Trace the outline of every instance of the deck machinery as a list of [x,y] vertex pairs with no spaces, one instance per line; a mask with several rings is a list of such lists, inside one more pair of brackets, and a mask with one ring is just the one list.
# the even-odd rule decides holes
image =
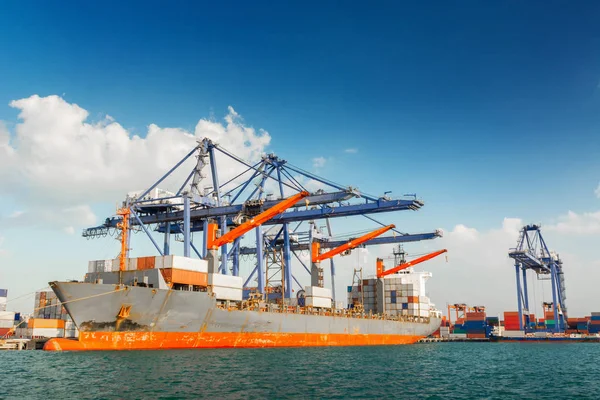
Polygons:
[[528,295],[527,270],[533,270],[539,280],[549,280],[551,284],[554,320],[554,332],[560,333],[564,330],[559,321],[561,314],[567,320],[566,295],[563,268],[563,264],[558,254],[549,250],[541,233],[540,225],[532,224],[524,226],[521,230],[516,248],[509,250],[509,257],[515,261],[515,266],[519,322],[521,330],[530,330],[530,307]]
[[[279,255],[276,260],[280,272],[284,299],[293,298],[293,284],[302,288],[292,264],[292,257],[296,258],[315,280],[315,271],[322,271],[319,265],[316,269],[313,261],[312,270],[303,263],[297,252],[314,248],[314,243],[318,243],[321,251],[346,246],[353,240],[335,240],[331,233],[330,219],[338,217],[363,216],[383,226],[387,225],[372,218],[369,214],[420,209],[425,203],[415,198],[393,199],[387,196],[377,197],[365,194],[352,187],[340,185],[294,166],[273,154],[263,155],[259,161],[249,162],[233,154],[208,138],[204,138],[182,159],[146,191],[127,197],[117,216],[107,218],[102,225],[83,230],[83,236],[87,238],[104,237],[108,233],[119,230],[125,220],[126,230],[139,230],[144,231],[160,256],[172,254],[171,244],[173,235],[182,238],[184,257],[190,257],[193,251],[201,259],[210,258],[222,274],[240,275],[240,256],[255,257],[256,263],[244,286],[255,280],[259,292],[264,295],[267,255],[275,252]],[[256,216],[278,204],[284,198],[307,192],[307,182],[317,183],[320,188],[304,195],[288,209],[254,227],[254,246],[241,246],[241,234],[231,241],[221,240],[218,246],[210,246],[216,237],[225,237],[230,229],[243,225]],[[432,239],[442,236],[440,231],[417,234],[408,234],[392,228],[393,235],[370,238],[359,243],[360,247],[388,243],[400,243]],[[170,193],[158,188],[165,179],[193,160],[194,156],[196,162],[177,192]],[[228,159],[228,169],[235,165],[239,172],[223,183],[219,174],[217,155]],[[315,220],[326,220],[328,229],[325,234],[315,234]],[[193,232],[202,232],[202,245],[194,244]],[[330,269],[332,284],[335,278],[335,264],[330,257]],[[129,243],[121,251],[121,259],[129,257]],[[162,234],[163,243],[159,244],[152,231]],[[301,229],[304,223],[309,223],[308,229]]]

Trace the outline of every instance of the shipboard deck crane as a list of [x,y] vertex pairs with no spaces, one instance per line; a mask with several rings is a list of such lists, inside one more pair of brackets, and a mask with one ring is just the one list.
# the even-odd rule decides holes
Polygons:
[[443,249],[438,251],[431,253],[408,262],[403,262],[395,267],[388,270],[384,269],[383,259],[377,258],[377,277],[380,278],[393,274],[428,260],[447,252],[447,249]]
[[383,234],[391,229],[396,228],[393,224],[378,229],[368,233],[358,238],[353,239],[342,245],[322,254],[320,252],[320,243],[315,241],[312,243],[311,250],[311,259],[312,263],[311,270],[311,286],[316,286],[323,287],[323,270],[319,263],[322,261],[331,258],[346,251],[351,250],[370,240]]

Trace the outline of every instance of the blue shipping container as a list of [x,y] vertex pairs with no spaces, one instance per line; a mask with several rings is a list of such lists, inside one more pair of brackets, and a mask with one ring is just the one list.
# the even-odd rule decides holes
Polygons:
[[347,292],[350,292],[348,293],[352,292],[352,286],[348,286],[347,288]]
[[0,297],[7,297],[7,289],[0,289]]
[[408,303],[402,303],[402,309],[408,309]]

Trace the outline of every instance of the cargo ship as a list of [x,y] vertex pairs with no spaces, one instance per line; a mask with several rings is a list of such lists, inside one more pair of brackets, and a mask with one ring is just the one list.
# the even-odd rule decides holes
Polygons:
[[[51,286],[78,328],[79,336],[78,340],[55,338],[46,343],[45,350],[137,350],[160,349],[260,347],[347,346],[412,344],[438,330],[442,315],[427,309],[428,317],[412,316],[386,316],[343,309],[278,305],[248,300],[239,301],[218,299],[221,297],[234,297],[200,290],[174,290],[165,279],[169,268],[152,270],[102,273],[102,283],[98,283],[97,273],[86,274],[86,282],[51,282]],[[221,275],[220,284],[234,286],[236,277]],[[119,275],[124,275],[125,284],[119,284]],[[239,291],[234,288],[225,288],[231,291]]]
[[[351,346],[412,344],[436,331],[441,323],[441,312],[434,310],[424,296],[424,280],[416,282],[411,270],[377,279],[371,293],[378,301],[367,311],[363,305],[340,309],[333,304],[331,289],[324,288],[319,261],[353,248],[394,227],[390,225],[360,237],[324,254],[316,242],[312,248],[314,273],[302,299],[283,299],[277,304],[267,302],[261,293],[254,292],[244,300],[242,277],[219,273],[218,247],[232,241],[296,203],[309,193],[303,192],[285,200],[221,236],[215,223],[208,224],[207,253],[205,259],[169,255],[165,256],[130,258],[126,257],[129,214],[127,209],[121,209],[121,254],[116,260],[91,261],[83,281],[49,282],[79,331],[78,339],[55,338],[48,341],[43,349],[57,351],[82,350],[140,350],[163,349],[294,347],[315,346]],[[404,295],[406,307],[398,302]]]

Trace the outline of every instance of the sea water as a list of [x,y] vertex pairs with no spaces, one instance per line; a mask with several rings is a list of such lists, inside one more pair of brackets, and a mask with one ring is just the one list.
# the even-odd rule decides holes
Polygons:
[[433,343],[402,346],[314,348],[245,349],[164,351],[84,352],[0,351],[0,398],[51,399],[159,399],[200,398],[223,399],[297,398],[320,399],[372,398],[421,399],[537,399],[600,398],[600,344],[586,343]]

